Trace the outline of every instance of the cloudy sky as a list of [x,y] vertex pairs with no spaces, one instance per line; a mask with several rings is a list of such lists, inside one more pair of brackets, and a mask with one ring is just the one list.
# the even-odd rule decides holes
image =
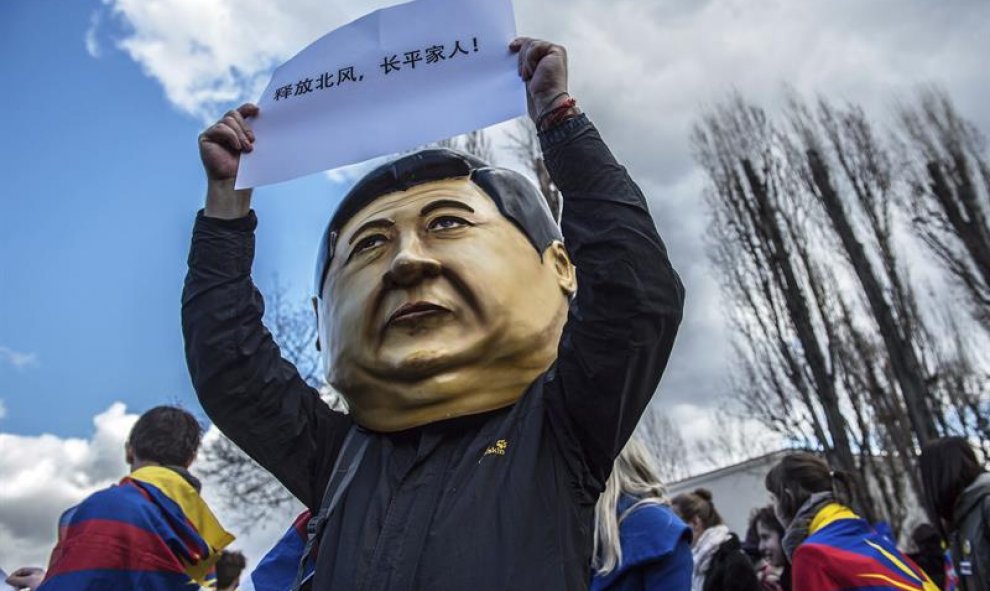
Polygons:
[[[0,197],[0,568],[45,561],[59,511],[123,473],[121,445],[135,414],[162,402],[178,402],[199,412],[183,362],[178,306],[190,228],[205,189],[194,139],[206,122],[242,100],[256,100],[272,68],[324,33],[372,9],[390,4],[387,0],[9,0],[0,6],[1,160],[5,183]],[[518,32],[559,41],[570,49],[572,92],[648,195],[655,217],[688,289],[687,316],[658,402],[690,438],[706,430],[709,407],[724,388],[727,347],[718,293],[704,258],[703,179],[693,164],[687,137],[699,111],[734,90],[769,106],[780,104],[783,86],[862,104],[879,119],[887,115],[893,100],[909,96],[920,84],[937,83],[946,88],[962,112],[990,132],[990,82],[984,57],[990,54],[990,4],[981,0],[667,0],[515,0]],[[353,174],[311,176],[256,191],[255,205],[261,220],[255,275],[263,288],[272,286],[276,272],[296,297],[305,298],[319,232]],[[265,532],[249,535],[248,548],[261,548],[268,542]]]

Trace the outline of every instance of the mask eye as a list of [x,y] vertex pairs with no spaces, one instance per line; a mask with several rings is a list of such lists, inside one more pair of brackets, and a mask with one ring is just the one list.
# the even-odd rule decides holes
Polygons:
[[356,243],[352,249],[348,259],[349,260],[355,256],[364,252],[372,250],[381,246],[387,241],[385,235],[381,234],[373,234],[363,238]]
[[444,231],[474,225],[460,217],[448,215],[444,215],[431,220],[428,225],[428,230],[433,231]]

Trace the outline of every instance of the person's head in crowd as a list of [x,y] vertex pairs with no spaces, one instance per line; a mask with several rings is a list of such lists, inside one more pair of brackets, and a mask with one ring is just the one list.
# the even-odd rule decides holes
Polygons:
[[758,549],[758,537],[756,529],[756,525],[752,518],[754,511],[750,516],[750,520],[747,526],[745,534],[741,541],[743,551],[755,566],[762,558]]
[[[619,526],[623,518],[638,507],[646,503],[667,504],[666,491],[642,443],[634,436],[626,445],[615,461],[613,470],[606,484],[605,490],[600,496],[595,508],[595,531],[594,546],[595,568],[599,574],[605,575],[622,563],[622,551]],[[619,501],[623,495],[633,497],[636,501],[621,515],[616,514]]]
[[911,531],[911,540],[919,553],[932,554],[942,554],[942,541],[938,531],[934,526],[926,522],[918,525]]
[[926,572],[939,589],[945,589],[946,563],[945,551],[941,535],[935,526],[927,522],[917,525],[911,532],[911,540],[915,548],[914,552],[908,555],[921,568]]
[[786,529],[802,507],[814,494],[827,492],[832,493],[834,501],[843,504],[848,504],[850,499],[851,484],[845,473],[831,470],[827,462],[818,455],[805,452],[787,454],[768,473],[765,478],[765,486],[772,497],[776,517]]
[[963,491],[978,477],[986,471],[978,460],[972,446],[963,437],[946,437],[931,442],[922,449],[919,463],[927,510],[935,525],[944,537],[953,520],[953,513],[956,503]]
[[677,514],[691,527],[693,535],[693,543],[697,543],[704,531],[712,527],[723,524],[723,520],[713,502],[713,495],[708,489],[698,488],[693,491],[675,496],[671,501],[672,506]]
[[196,457],[202,438],[203,431],[201,425],[189,412],[175,406],[158,406],[142,414],[131,430],[125,446],[126,460],[132,470],[149,465],[171,466],[188,468]]
[[351,189],[329,221],[319,250],[315,278],[319,339],[328,381],[347,398],[348,407],[358,424],[379,431],[397,431],[444,419],[490,411],[514,403],[536,376],[545,371],[555,359],[571,296],[577,288],[575,270],[563,245],[562,236],[538,187],[517,172],[490,166],[474,157],[447,149],[430,149],[403,156],[370,172]]
[[776,516],[774,507],[770,505],[757,509],[753,515],[751,522],[756,531],[758,543],[758,550],[762,558],[772,565],[777,567],[786,566],[787,562],[781,544],[781,540],[784,534],[784,528]]
[[215,566],[216,574],[216,585],[217,591],[235,591],[240,583],[240,577],[246,566],[246,560],[244,556],[241,552],[231,551],[224,550]]

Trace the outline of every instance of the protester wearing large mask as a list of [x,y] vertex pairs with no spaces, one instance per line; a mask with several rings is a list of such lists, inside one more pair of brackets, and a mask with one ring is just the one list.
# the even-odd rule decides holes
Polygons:
[[[284,358],[263,324],[264,304],[250,277],[257,219],[251,209],[251,192],[233,190],[239,158],[257,142],[249,122],[258,108],[245,104],[201,134],[200,152],[208,180],[206,206],[196,220],[183,299],[183,325],[190,374],[202,404],[214,423],[313,511],[312,528],[320,532],[313,589],[332,589],[583,589],[590,579],[593,509],[615,460],[656,390],[682,314],[683,290],[670,264],[643,195],[568,93],[566,52],[558,45],[521,37],[506,50],[516,53],[550,175],[564,197],[561,224],[557,227],[538,189],[521,175],[446,149],[409,154],[375,169],[354,186],[331,217],[318,252],[314,296],[326,377],[349,403],[349,416],[330,410]],[[335,475],[348,474],[348,488]]]

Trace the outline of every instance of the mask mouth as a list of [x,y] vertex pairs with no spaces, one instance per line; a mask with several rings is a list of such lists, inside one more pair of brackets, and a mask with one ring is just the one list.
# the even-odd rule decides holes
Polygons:
[[426,301],[406,302],[390,314],[386,322],[386,328],[394,325],[413,324],[423,319],[440,314],[446,314],[452,311],[438,304]]

